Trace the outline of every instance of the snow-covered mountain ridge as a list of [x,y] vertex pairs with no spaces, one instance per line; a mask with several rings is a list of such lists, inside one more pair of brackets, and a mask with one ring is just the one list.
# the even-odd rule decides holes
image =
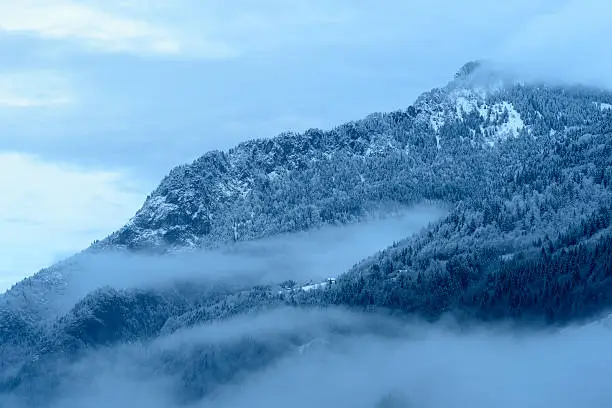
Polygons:
[[[499,170],[505,168],[516,177],[529,177],[530,169],[525,167],[523,149],[535,149],[530,142],[514,147],[513,141],[538,141],[536,149],[549,149],[567,140],[586,137],[584,129],[601,133],[612,121],[612,110],[604,108],[612,102],[610,91],[574,86],[552,86],[541,83],[524,83],[506,79],[500,74],[483,70],[480,66],[468,62],[447,85],[424,93],[407,109],[384,114],[375,113],[362,120],[347,123],[328,131],[310,129],[303,134],[287,133],[269,139],[247,141],[226,152],[208,152],[191,164],[177,166],[163,180],[132,219],[121,229],[95,244],[84,252],[113,249],[166,251],[219,245],[319,227],[326,224],[349,223],[402,206],[428,199],[453,203],[468,199],[478,200],[489,189],[501,183]],[[72,264],[68,261],[50,267],[19,285],[7,298],[18,299],[18,303],[41,304],[49,287],[62,288],[63,276]],[[503,149],[511,149],[511,158],[500,159]],[[487,163],[495,163],[495,171]]]
[[[406,203],[421,199],[455,200],[448,193],[435,191],[443,174],[422,174],[425,167],[433,168],[458,154],[458,143],[470,148],[475,155],[487,155],[478,151],[495,148],[508,139],[525,135],[533,137],[555,134],[559,137],[571,126],[580,126],[609,116],[612,111],[598,108],[612,102],[612,95],[608,92],[572,87],[567,88],[507,81],[492,73],[483,74],[479,64],[467,63],[457,74],[454,80],[442,88],[437,88],[423,94],[408,109],[385,114],[373,114],[362,120],[347,123],[329,131],[311,129],[302,134],[286,133],[270,139],[247,141],[226,152],[215,151],[207,153],[192,163],[174,168],[126,225],[93,247],[116,246],[162,250],[216,245],[305,229],[329,223],[351,222],[367,215],[371,206],[383,201]],[[381,191],[380,184],[388,179],[386,167],[399,160],[400,166],[411,166],[412,181],[404,181],[402,188],[412,190],[407,198]]]

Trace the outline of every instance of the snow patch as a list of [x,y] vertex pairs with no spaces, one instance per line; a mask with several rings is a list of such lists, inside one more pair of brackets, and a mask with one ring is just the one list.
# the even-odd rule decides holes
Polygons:
[[337,283],[335,278],[328,278],[327,280],[322,282],[316,283],[310,283],[306,285],[301,287],[301,290],[306,291],[314,290],[317,289],[321,289],[329,285]]
[[445,124],[445,120],[443,115],[441,112],[431,113],[429,120],[431,127],[435,130],[433,131],[438,132],[441,127]]
[[454,91],[449,95],[455,110],[456,116],[463,120],[463,116],[477,110],[481,113],[481,116],[486,117],[481,110],[484,105],[484,99],[486,96],[486,92],[481,89],[459,89]]
[[476,101],[472,99],[469,99],[464,96],[458,96],[455,101],[456,112],[458,117],[462,118],[464,114],[468,114],[472,112],[477,106]]
[[478,112],[480,116],[481,117],[486,120],[489,116],[490,114],[490,110],[488,105],[484,104],[481,105],[483,106],[478,107]]
[[492,146],[496,143],[507,139],[511,137],[517,137],[524,128],[525,130],[525,124],[519,113],[511,103],[505,101],[503,102],[498,102],[491,106],[488,112],[488,118],[493,124],[487,127],[491,136],[487,138],[485,142],[490,146]]
[[508,111],[508,120],[502,125],[500,130],[502,133],[506,133],[510,134],[512,133],[516,136],[524,129],[525,125],[520,115],[516,110],[513,105],[507,102],[503,102],[502,104],[504,108]]
[[324,288],[327,284],[327,282],[320,282],[322,283],[311,284],[303,286],[300,288],[304,291],[309,291],[311,290]]

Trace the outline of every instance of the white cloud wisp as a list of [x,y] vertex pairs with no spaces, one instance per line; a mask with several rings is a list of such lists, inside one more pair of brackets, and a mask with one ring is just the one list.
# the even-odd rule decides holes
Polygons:
[[[178,30],[152,21],[125,16],[120,13],[107,11],[103,8],[69,0],[21,0],[19,1],[0,1],[0,30],[12,34],[24,34],[52,40],[67,40],[77,42],[94,51],[121,53],[172,55],[180,55],[190,52],[193,44]],[[224,44],[198,40],[198,51],[207,58],[224,58],[232,53]]]

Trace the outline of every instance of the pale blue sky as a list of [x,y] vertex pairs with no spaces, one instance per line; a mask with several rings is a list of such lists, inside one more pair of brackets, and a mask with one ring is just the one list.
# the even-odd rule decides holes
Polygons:
[[611,6],[605,0],[517,0],[509,2],[478,1],[270,0],[254,1],[162,0],[0,0],[0,171],[4,172],[0,213],[1,244],[10,249],[0,253],[0,283],[28,274],[57,258],[85,246],[123,224],[139,206],[143,198],[173,165],[190,161],[211,148],[224,149],[249,138],[271,136],[285,130],[301,131],[313,126],[327,128],[372,112],[407,108],[420,92],[445,83],[462,63],[474,58],[489,58],[519,69],[571,80],[600,81],[609,85],[612,65],[609,49]]

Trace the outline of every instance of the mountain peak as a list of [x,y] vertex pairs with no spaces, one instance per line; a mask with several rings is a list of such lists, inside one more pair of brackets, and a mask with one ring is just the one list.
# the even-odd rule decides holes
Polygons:
[[455,73],[454,78],[457,79],[466,79],[470,77],[475,71],[482,67],[482,60],[473,60],[466,63]]

